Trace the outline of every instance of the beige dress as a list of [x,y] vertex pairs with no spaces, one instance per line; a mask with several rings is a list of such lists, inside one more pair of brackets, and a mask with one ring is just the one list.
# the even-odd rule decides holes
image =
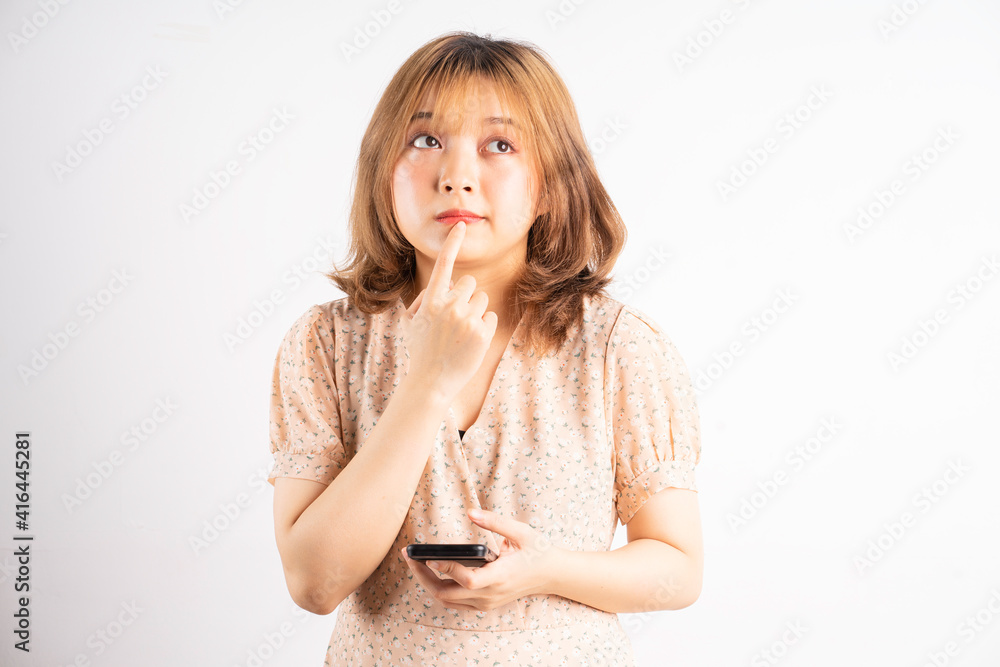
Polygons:
[[[625,525],[652,494],[670,486],[695,490],[695,468],[700,456],[699,416],[687,366],[661,328],[642,312],[603,295],[585,300],[585,319],[556,354],[540,357],[528,352],[521,320],[503,353],[478,419],[461,439],[452,409],[441,424],[431,456],[397,539],[373,574],[339,606],[324,665],[635,665],[631,645],[617,615],[556,595],[529,595],[489,611],[451,609],[434,600],[413,576],[399,552],[409,543],[483,543],[499,554],[498,537],[468,520],[466,509],[477,506],[526,522],[560,548],[582,551],[608,551],[619,519]],[[274,369],[269,431],[274,462],[269,478],[290,477],[330,483],[365,442],[406,371],[408,361],[400,343],[400,320],[406,308],[401,300],[381,315],[367,315],[350,305],[347,297],[310,308],[292,325],[280,345]]]

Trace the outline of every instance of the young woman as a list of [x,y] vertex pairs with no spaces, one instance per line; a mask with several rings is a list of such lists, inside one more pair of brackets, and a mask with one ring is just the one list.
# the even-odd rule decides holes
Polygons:
[[[410,56],[388,84],[361,142],[350,222],[352,263],[328,277],[349,296],[310,308],[289,328],[276,358],[270,418],[276,540],[289,590],[297,605],[320,615],[339,609],[325,665],[478,664],[634,664],[630,643],[616,613],[680,609],[698,599],[702,575],[702,542],[694,473],[700,454],[699,418],[687,368],[671,341],[651,318],[603,293],[626,236],[623,223],[600,181],[565,84],[541,52],[528,44],[454,32],[432,40]],[[487,545],[499,558],[477,569],[451,561],[427,564],[408,559],[405,546],[415,543],[474,543]],[[627,527],[628,545],[610,551],[618,519]]]

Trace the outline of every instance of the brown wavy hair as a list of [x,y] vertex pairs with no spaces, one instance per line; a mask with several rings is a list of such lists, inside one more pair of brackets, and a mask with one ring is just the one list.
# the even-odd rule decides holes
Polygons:
[[491,84],[505,115],[516,119],[523,131],[522,143],[541,179],[535,219],[529,229],[524,270],[511,286],[514,321],[525,318],[528,344],[538,355],[560,349],[573,325],[582,326],[584,296],[602,294],[627,237],[624,223],[599,178],[568,89],[545,54],[531,43],[480,36],[469,32],[451,32],[435,38],[418,49],[402,65],[386,87],[362,139],[356,167],[349,223],[350,253],[348,266],[325,274],[363,313],[382,313],[414,293],[416,265],[415,250],[402,234],[393,212],[392,177],[396,163],[406,146],[406,130],[427,95],[435,95],[432,118],[457,118],[461,104],[480,83]]

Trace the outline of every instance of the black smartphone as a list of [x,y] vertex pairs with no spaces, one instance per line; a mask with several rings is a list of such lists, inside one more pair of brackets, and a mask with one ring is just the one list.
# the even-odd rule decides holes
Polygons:
[[457,562],[468,567],[480,567],[496,559],[497,555],[485,545],[479,544],[427,544],[415,543],[407,546],[407,554],[411,559],[421,561],[436,561],[445,560]]

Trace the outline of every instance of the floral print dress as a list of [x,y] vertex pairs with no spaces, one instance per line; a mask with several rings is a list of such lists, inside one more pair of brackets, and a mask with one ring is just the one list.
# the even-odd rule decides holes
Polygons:
[[[619,520],[624,526],[652,495],[667,487],[695,490],[695,468],[700,456],[699,416],[689,373],[675,346],[656,323],[640,311],[602,294],[585,298],[585,317],[558,352],[536,357],[525,344],[524,320],[518,324],[503,354],[477,421],[461,436],[452,410],[441,423],[430,457],[396,541],[370,577],[340,604],[323,665],[635,665],[631,646],[617,615],[556,595],[529,595],[488,611],[451,609],[436,601],[413,576],[399,552],[410,543],[482,543],[499,554],[498,536],[468,520],[466,509],[477,506],[528,523],[559,548],[608,552]],[[399,326],[406,307],[401,300],[382,314],[370,315],[357,310],[347,297],[309,308],[290,328],[281,343],[274,366],[270,412],[270,447],[275,461],[268,478],[290,477],[330,484],[367,439],[408,367]]]

